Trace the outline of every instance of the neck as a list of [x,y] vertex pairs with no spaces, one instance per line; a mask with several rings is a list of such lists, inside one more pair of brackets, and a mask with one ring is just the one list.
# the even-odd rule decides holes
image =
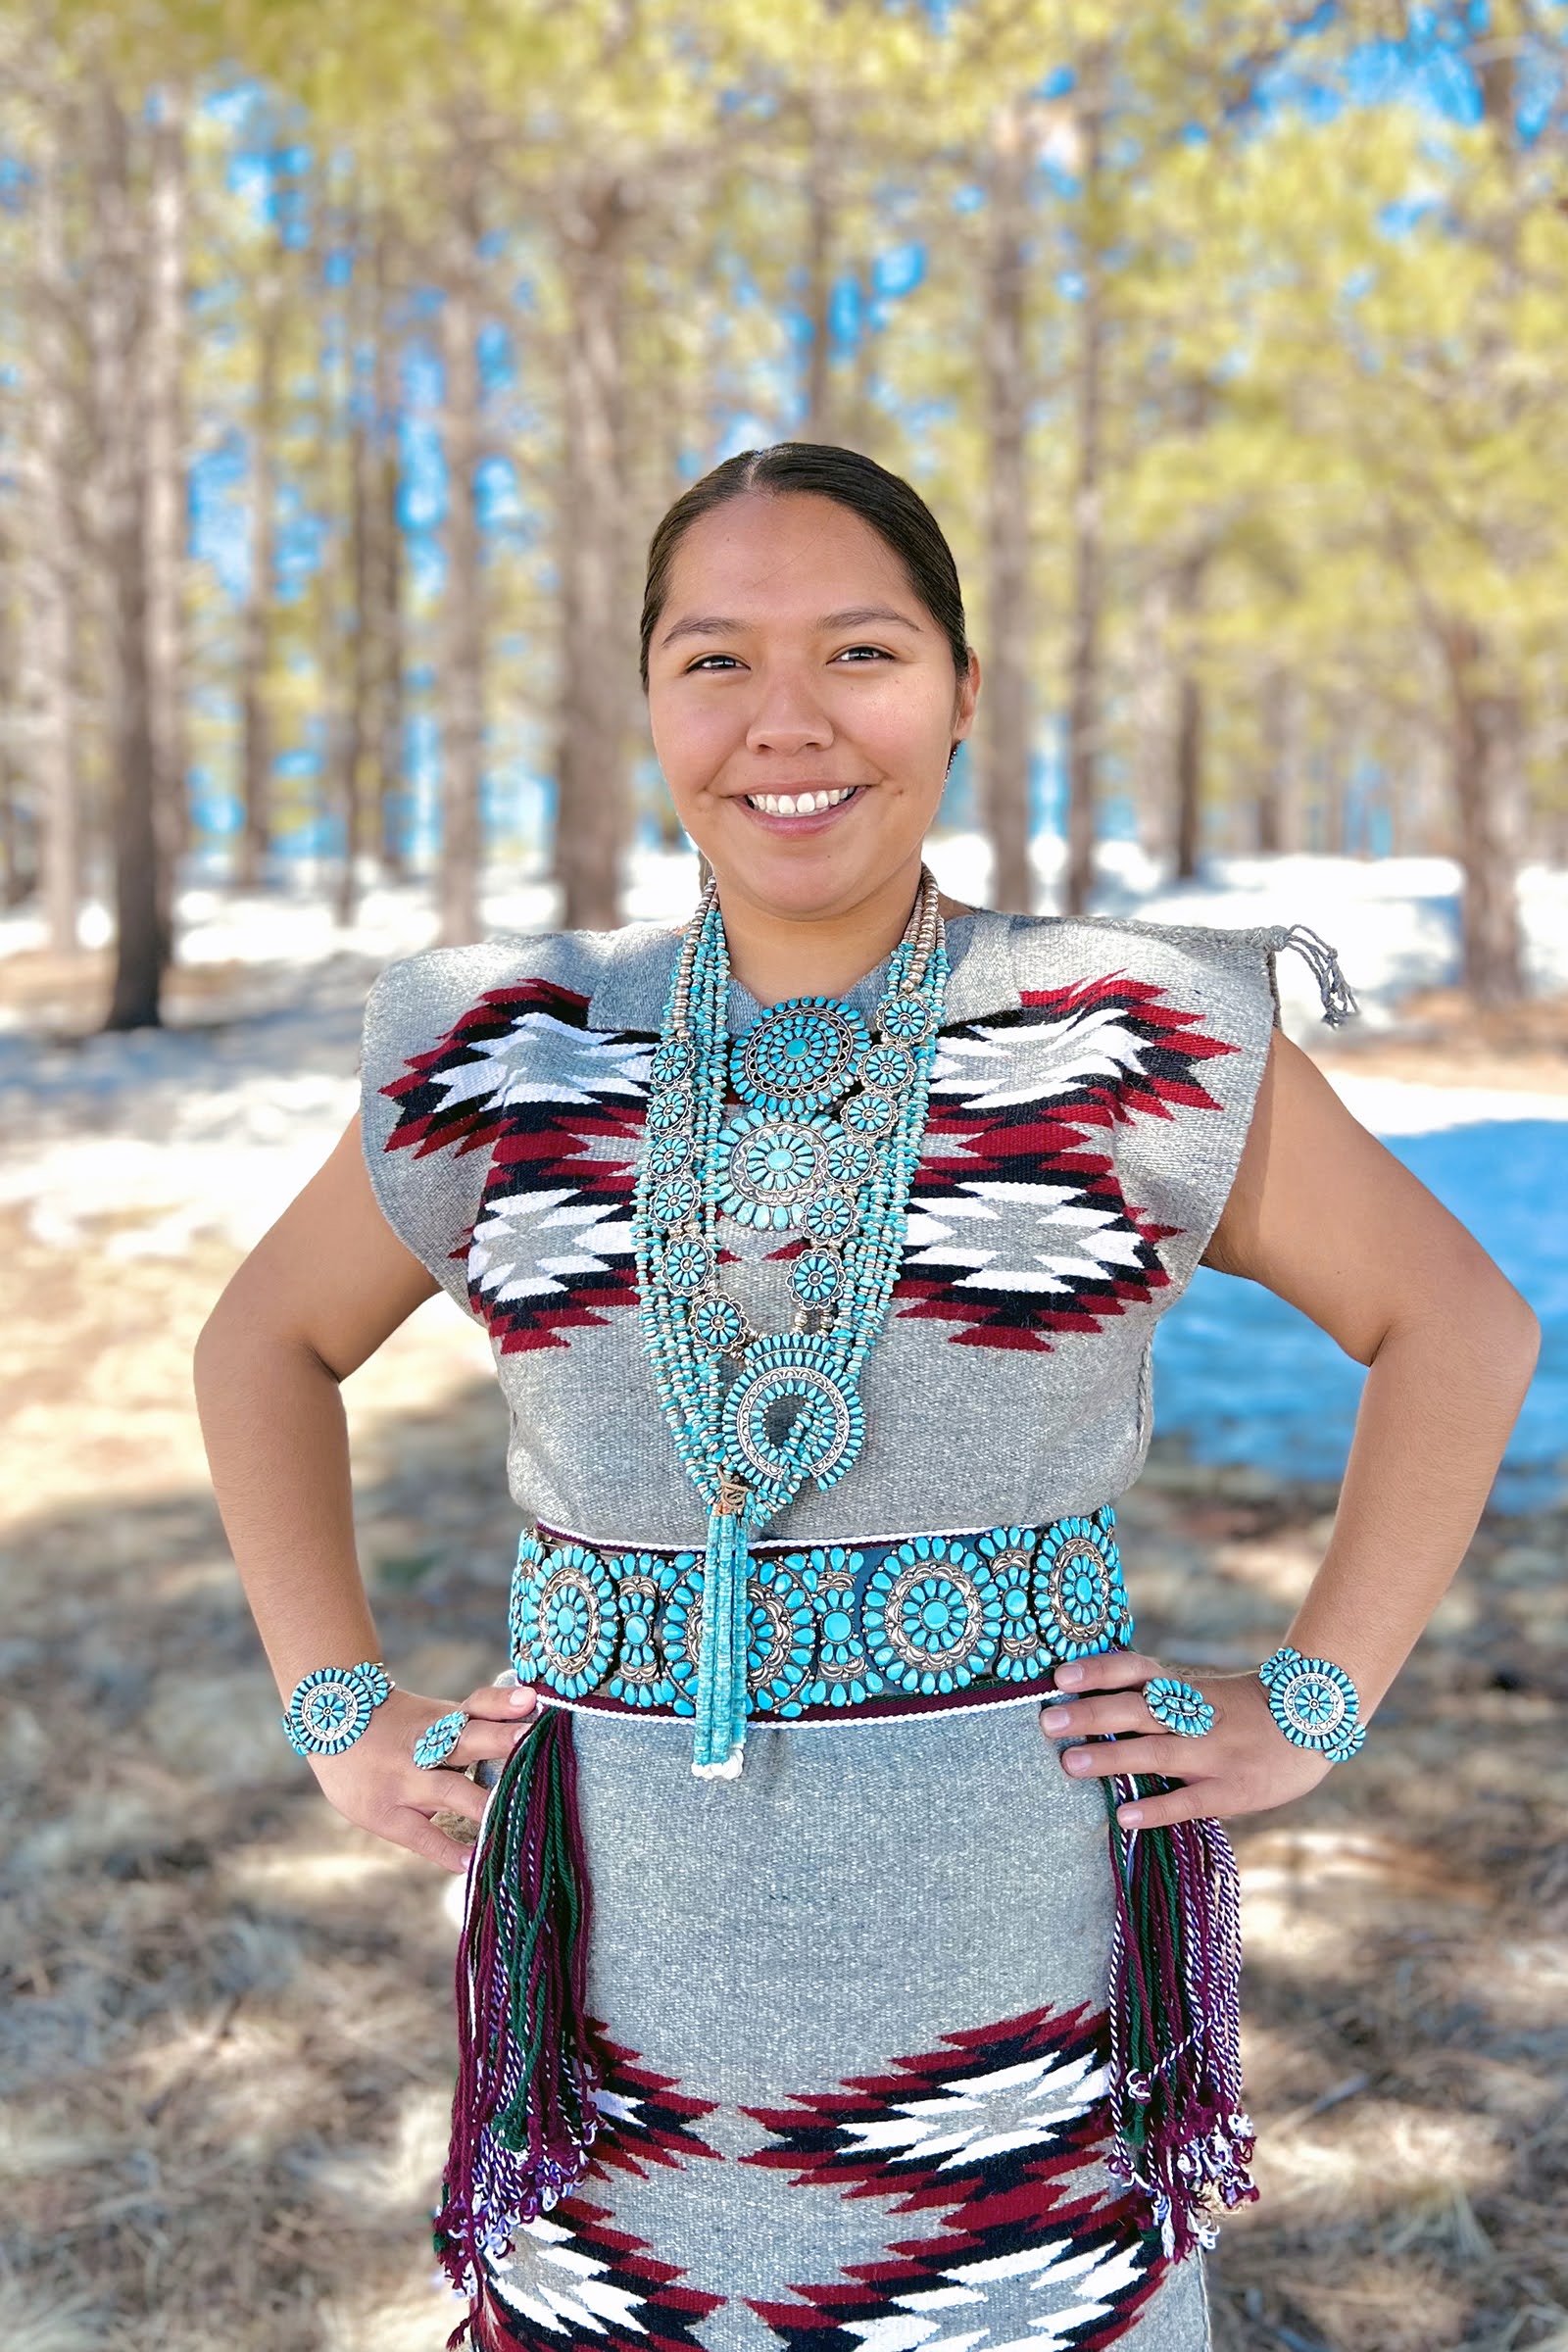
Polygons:
[[[841,995],[852,989],[893,952],[903,935],[918,894],[920,862],[918,856],[853,907],[827,914],[794,917],[757,906],[736,886],[720,886],[719,897],[732,976],[764,1007],[801,995]],[[938,903],[944,917],[970,910],[942,894]]]

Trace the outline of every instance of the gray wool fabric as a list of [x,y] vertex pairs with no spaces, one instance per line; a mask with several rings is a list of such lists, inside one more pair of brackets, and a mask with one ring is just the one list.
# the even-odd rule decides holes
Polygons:
[[[1105,2167],[1101,2068],[1112,1901],[1102,1788],[1068,1781],[1032,1706],[1003,1705],[898,1721],[751,1728],[738,1781],[697,1781],[682,1726],[575,1710],[579,1803],[592,1888],[588,2005],[620,2054],[605,2128],[609,2152],[574,2196],[519,2236],[492,2279],[495,2344],[690,2342],[716,2352],[906,2352],[909,2346],[1198,2352],[1208,2343],[1200,2259],[1165,2267]],[[808,1487],[765,1533],[805,1544],[1035,1524],[1114,1501],[1139,1471],[1151,1438],[1151,1341],[1200,1260],[1235,1176],[1278,1011],[1272,964],[1287,933],[1012,916],[983,908],[949,924],[951,979],[897,1290],[861,1385],[868,1436],[855,1469],[825,1494]],[[381,975],[366,1011],[362,1116],[369,1180],[393,1231],[491,1337],[511,1417],[508,1478],[521,1517],[599,1545],[702,1544],[706,1511],[679,1465],[640,1343],[631,1258],[630,1179],[678,930],[643,926],[508,940],[413,956]],[[783,1237],[721,1221],[725,1286],[762,1329],[789,1327]],[[737,984],[729,1023],[739,1034],[761,1010]],[[886,967],[845,994],[868,1013]]]

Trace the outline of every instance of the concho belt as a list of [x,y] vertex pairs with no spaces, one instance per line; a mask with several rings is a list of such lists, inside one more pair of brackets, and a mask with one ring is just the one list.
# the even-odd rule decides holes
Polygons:
[[[749,1714],[793,1725],[862,1720],[1022,1700],[1059,1662],[1129,1644],[1133,1630],[1109,1506],[1049,1523],[811,1545],[760,1542],[750,1551]],[[539,1525],[521,1538],[508,1610],[512,1664],[519,1680],[545,1689],[568,1707],[676,1720],[693,1716],[700,1657],[704,1560],[700,1549],[607,1545]]]

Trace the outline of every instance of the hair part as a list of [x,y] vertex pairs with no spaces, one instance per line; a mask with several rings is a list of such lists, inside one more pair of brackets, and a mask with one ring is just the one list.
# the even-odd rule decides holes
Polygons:
[[687,532],[700,517],[748,493],[818,495],[833,500],[867,522],[901,562],[912,591],[947,637],[958,681],[967,675],[969,652],[958,573],[949,543],[929,507],[909,483],[859,452],[832,444],[789,441],[740,453],[716,466],[680,495],[665,513],[651,537],[640,631],[640,678],[645,695],[649,686],[649,656],[653,634],[666,603],[673,559]]

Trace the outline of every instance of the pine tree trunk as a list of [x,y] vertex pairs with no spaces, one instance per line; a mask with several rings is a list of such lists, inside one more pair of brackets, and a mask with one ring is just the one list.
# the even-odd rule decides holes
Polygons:
[[1255,836],[1257,851],[1263,855],[1284,855],[1295,848],[1295,797],[1298,699],[1295,681],[1287,669],[1275,664],[1264,675],[1261,699],[1261,757],[1255,805]]
[[72,389],[70,349],[63,317],[67,293],[63,192],[64,122],[57,117],[46,125],[47,145],[39,157],[35,184],[35,266],[31,309],[32,366],[28,411],[32,423],[32,495],[27,508],[27,557],[24,604],[24,661],[32,718],[32,773],[40,820],[43,891],[50,945],[58,955],[73,956],[78,948],[81,890],[80,792],[74,690],[74,611],[77,551],[68,476]]
[[399,507],[398,403],[395,349],[389,326],[390,231],[382,220],[374,247],[372,376],[373,432],[367,514],[368,607],[372,687],[368,726],[377,804],[375,831],[381,872],[389,882],[405,879],[405,722],[402,527]]
[[1197,877],[1201,852],[1203,804],[1203,696],[1195,662],[1206,557],[1200,553],[1190,557],[1178,567],[1175,586],[1174,614],[1180,642],[1172,770],[1174,808],[1174,871],[1176,880],[1187,881]]
[[817,443],[833,440],[833,390],[831,361],[831,307],[834,255],[834,163],[833,99],[825,78],[817,78],[808,99],[807,185],[807,305],[809,333],[806,416],[799,429],[799,439]]
[[146,422],[147,639],[150,718],[155,767],[155,822],[158,839],[160,951],[166,967],[172,958],[178,863],[187,846],[183,707],[183,570],[186,506],[182,404],[186,221],[185,125],[182,96],[165,89],[150,141],[151,174],[148,209],[148,278],[145,346]]
[[355,412],[349,423],[349,523],[347,621],[350,635],[338,707],[337,782],[343,828],[343,852],[335,900],[335,921],[345,929],[354,922],[359,904],[358,863],[363,832],[362,780],[373,685],[370,546],[371,454],[366,421]]
[[475,159],[458,139],[451,160],[449,237],[441,318],[446,506],[443,534],[446,568],[438,695],[440,716],[442,835],[438,893],[441,941],[448,945],[466,944],[481,936],[481,796],[484,742],[484,590],[476,478],[480,433],[479,315],[480,228]]
[[106,84],[95,94],[93,335],[95,413],[100,448],[99,536],[107,592],[107,732],[112,790],[117,926],[116,968],[107,1028],[121,1030],[159,1025],[164,958],[148,645],[146,431],[143,334],[145,292],[131,182],[128,127],[120,104]]
[[1495,674],[1479,632],[1468,621],[1451,621],[1446,631],[1450,700],[1449,769],[1463,880],[1461,907],[1463,983],[1478,1006],[1493,1007],[1516,1004],[1526,995],[1517,886],[1522,794],[1520,787],[1521,711],[1518,694]]
[[1030,856],[1030,663],[1031,638],[1027,428],[1031,389],[1025,323],[1026,245],[1030,161],[1022,104],[1014,98],[999,111],[994,127],[990,172],[983,347],[990,429],[988,454],[989,660],[986,695],[980,709],[985,719],[984,808],[992,860],[990,904],[1004,910],[1030,912],[1033,901]]
[[621,878],[631,822],[621,698],[617,682],[622,636],[622,409],[620,309],[625,192],[616,180],[593,180],[564,194],[561,211],[562,256],[567,298],[567,342],[564,390],[565,458],[559,521],[563,636],[556,868],[563,890],[563,922],[566,927],[609,928],[619,922]]
[[257,292],[256,371],[250,442],[250,564],[242,625],[240,689],[242,826],[235,878],[241,888],[257,889],[266,879],[271,842],[273,743],[270,680],[276,558],[276,443],[280,418],[280,381],[285,314],[282,243],[274,230],[270,256]]
[[1093,891],[1101,717],[1101,641],[1103,583],[1102,451],[1104,396],[1104,295],[1100,210],[1102,203],[1105,59],[1096,50],[1085,63],[1079,120],[1082,144],[1079,203],[1083,227],[1080,242],[1080,295],[1075,391],[1076,463],[1072,512],[1073,571],[1069,644],[1066,726],[1067,801],[1064,912],[1082,914]]

